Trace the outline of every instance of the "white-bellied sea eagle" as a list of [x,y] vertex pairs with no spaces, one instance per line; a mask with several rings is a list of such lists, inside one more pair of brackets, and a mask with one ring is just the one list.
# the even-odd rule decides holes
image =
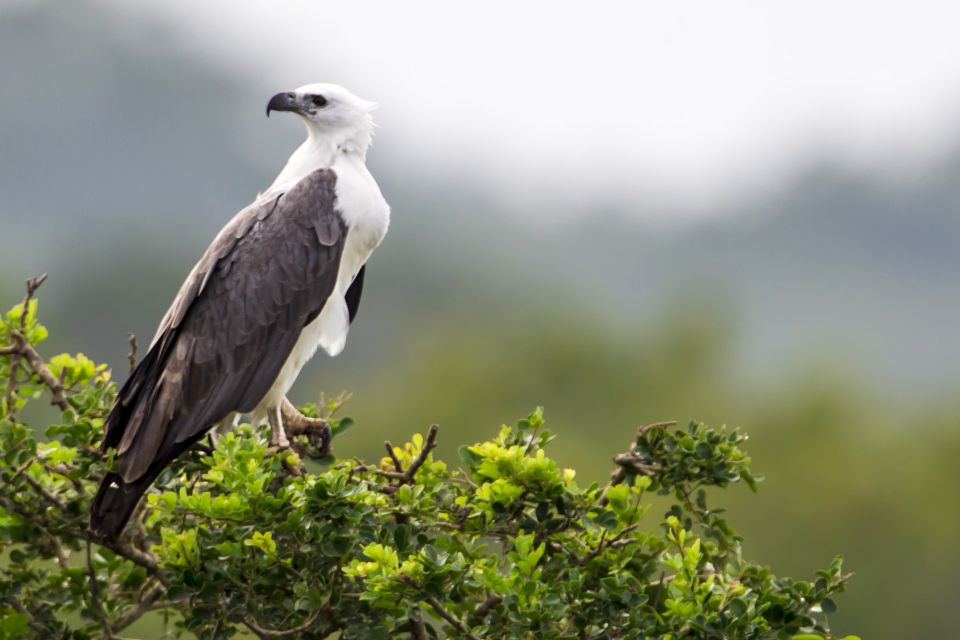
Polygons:
[[255,424],[270,423],[273,446],[288,447],[283,418],[292,408],[285,396],[301,370],[319,347],[333,357],[342,351],[361,296],[365,263],[386,234],[390,210],[365,163],[373,129],[372,104],[333,84],[312,84],[271,97],[266,110],[294,112],[306,123],[307,139],[292,155],[272,185],[225,225],[190,273],[161,322],[149,350],[126,381],[107,420],[101,449],[116,449],[116,471],[105,474],[91,509],[91,529],[108,540],[118,537],[141,497],[161,471],[174,459],[216,427],[231,424],[239,414],[252,414]]

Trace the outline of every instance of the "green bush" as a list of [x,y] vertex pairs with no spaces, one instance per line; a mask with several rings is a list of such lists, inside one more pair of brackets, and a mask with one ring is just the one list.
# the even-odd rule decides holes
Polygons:
[[[162,475],[118,543],[101,543],[87,529],[89,502],[110,459],[98,453],[102,424],[117,391],[109,371],[80,354],[42,358],[35,347],[46,338],[30,288],[29,297],[0,320],[0,550],[0,638],[112,638],[147,614],[171,636],[290,638],[611,638],[831,638],[826,620],[846,582],[839,557],[810,582],[781,578],[741,557],[741,539],[720,509],[709,507],[707,489],[741,483],[756,488],[742,433],[692,424],[682,430],[669,423],[641,427],[625,453],[618,454],[609,484],[579,486],[573,470],[560,468],[544,451],[552,438],[539,409],[513,427],[503,426],[491,440],[461,447],[457,466],[433,458],[437,427],[397,448],[387,443],[388,455],[375,464],[331,458],[303,462],[296,452],[272,453],[266,431],[244,424],[212,445],[197,446]],[[50,396],[60,416],[42,431],[25,423],[30,401]],[[327,417],[335,433],[344,434],[351,421],[335,418],[336,402],[303,411]]]

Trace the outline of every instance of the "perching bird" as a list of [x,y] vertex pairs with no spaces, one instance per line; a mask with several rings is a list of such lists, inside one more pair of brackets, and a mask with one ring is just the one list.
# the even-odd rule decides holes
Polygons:
[[341,353],[360,300],[366,262],[386,234],[390,210],[364,161],[373,132],[372,111],[374,105],[333,84],[313,84],[271,97],[266,111],[287,111],[298,115],[306,125],[308,139],[294,152],[272,185],[226,224],[192,270],[160,324],[150,348],[122,388],[106,423],[101,450],[116,449],[117,470],[105,475],[91,508],[91,530],[110,540],[118,537],[144,492],[169,463],[215,427],[231,424],[238,415],[252,413],[255,425],[269,421],[273,446],[288,447],[281,409],[290,406],[285,397],[299,373],[319,346],[331,356]]

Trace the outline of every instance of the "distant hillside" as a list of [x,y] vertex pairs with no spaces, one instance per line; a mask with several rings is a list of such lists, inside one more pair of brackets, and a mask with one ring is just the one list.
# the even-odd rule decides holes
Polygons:
[[[539,211],[508,210],[464,176],[461,185],[437,179],[434,167],[404,164],[402,150],[377,145],[370,159],[395,212],[391,233],[371,265],[367,294],[356,330],[364,335],[337,365],[351,371],[379,366],[397,346],[418,339],[424,320],[453,323],[530,305],[617,330],[642,325],[665,307],[689,297],[722,307],[733,319],[737,348],[731,355],[736,370],[766,377],[806,361],[827,359],[905,397],[950,391],[960,379],[960,284],[960,161],[951,156],[919,181],[893,185],[881,176],[849,175],[828,161],[813,163],[786,188],[689,228],[651,228],[635,221],[648,203],[625,203],[576,216]],[[301,136],[298,124],[288,119],[262,119],[262,104],[271,89],[266,78],[238,79],[183,52],[176,35],[158,30],[124,34],[98,5],[80,2],[81,11],[50,1],[6,8],[0,21],[0,79],[6,97],[0,104],[0,221],[3,229],[0,292],[7,301],[17,297],[24,276],[50,270],[47,319],[53,324],[82,300],[90,315],[69,326],[112,363],[122,363],[126,330],[148,336],[188,269],[219,227],[269,181]],[[57,338],[72,341],[62,329]]]

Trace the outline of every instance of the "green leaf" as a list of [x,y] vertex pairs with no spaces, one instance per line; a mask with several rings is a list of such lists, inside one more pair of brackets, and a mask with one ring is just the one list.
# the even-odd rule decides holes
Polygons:
[[479,464],[483,459],[481,456],[473,452],[469,446],[465,445],[461,445],[458,449],[458,455],[464,462],[471,466]]
[[9,636],[14,638],[22,636],[26,634],[29,628],[29,620],[27,615],[19,613],[11,613],[3,616],[0,620],[0,628]]

